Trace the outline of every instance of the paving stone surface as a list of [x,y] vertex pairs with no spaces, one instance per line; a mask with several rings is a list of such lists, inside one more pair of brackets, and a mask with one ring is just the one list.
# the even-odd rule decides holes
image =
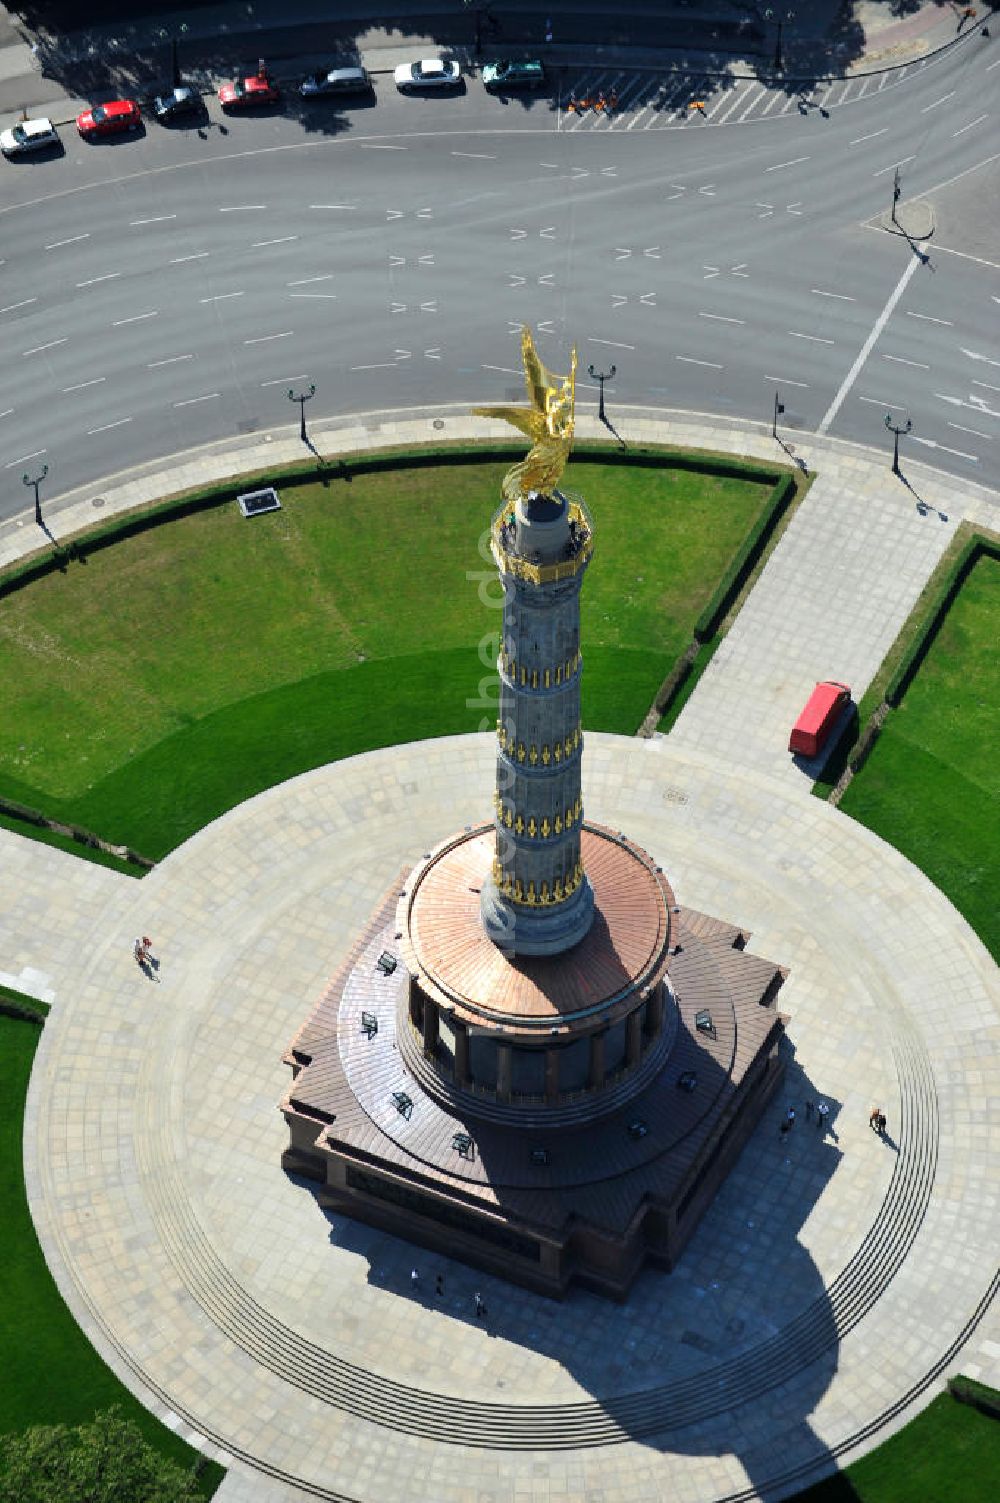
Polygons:
[[[879,1442],[959,1369],[1000,1384],[1000,1316],[992,1303],[1000,1238],[1000,995],[994,963],[949,903],[891,847],[815,798],[782,749],[793,686],[776,681],[775,633],[786,570],[822,580],[833,557],[845,562],[818,613],[815,588],[787,592],[781,624],[797,676],[821,677],[840,633],[858,694],[889,640],[961,516],[995,525],[997,500],[926,469],[919,478],[923,514],[894,488],[883,458],[825,439],[802,443],[820,475],[738,620],[731,653],[706,675],[670,738],[647,742],[588,735],[584,779],[587,815],[639,838],[668,871],[680,901],[750,927],[752,949],[791,967],[782,998],[794,1053],[785,1087],[671,1276],[647,1271],[622,1307],[577,1292],[557,1306],[318,1209],[308,1187],[281,1173],[283,1049],[378,896],[403,863],[491,807],[493,738],[463,737],[389,749],[320,769],[261,795],[201,832],[139,883],[0,830],[0,954],[9,982],[54,1002],[29,1089],[24,1151],[29,1198],[46,1257],[74,1314],[122,1379],[181,1433],[233,1466],[220,1495],[227,1503],[286,1503],[303,1496],[438,1503],[722,1498],[749,1488],[776,1498],[802,1484],[775,1480],[789,1468],[820,1469]],[[711,1382],[733,1363],[757,1370],[806,1316],[826,1336],[752,1396],[669,1429],[575,1449],[511,1450],[485,1426],[475,1445],[413,1433],[412,1414],[353,1414],[352,1388],[325,1398],[317,1375],[345,1362],[411,1389],[458,1426],[465,1407],[492,1404],[500,1425],[542,1406],[576,1405],[613,1418],[626,1395]],[[105,487],[102,514],[262,461],[254,443],[215,451]],[[631,413],[627,436],[771,455],[774,441],[753,426]],[[441,437],[429,416],[384,414],[325,439],[325,450]],[[828,1132],[817,1132],[803,1114],[785,1142],[776,1129],[784,1106],[822,1097],[832,1106]],[[162,962],[155,982],[142,978],[130,955],[134,933],[152,933]],[[427,1275],[444,1272],[444,1298],[413,1297],[408,1274],[417,1259]],[[59,512],[65,531],[94,517],[89,494]],[[22,554],[30,531],[0,529],[0,558]],[[480,434],[482,423],[448,415],[445,438]],[[876,1101],[890,1119],[886,1143],[866,1126]],[[727,715],[742,722],[740,746],[717,734]],[[482,1288],[491,1319],[477,1323],[471,1296]],[[850,634],[850,594],[866,628]],[[747,696],[763,708],[747,725]]]

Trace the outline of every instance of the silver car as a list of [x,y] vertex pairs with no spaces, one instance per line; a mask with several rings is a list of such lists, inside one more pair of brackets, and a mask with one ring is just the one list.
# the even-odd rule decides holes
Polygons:
[[404,93],[427,89],[455,89],[461,82],[461,67],[456,61],[437,58],[426,58],[412,63],[404,63],[397,66],[394,71],[394,79],[397,89]]
[[373,86],[370,76],[363,66],[342,66],[325,72],[307,76],[300,85],[299,92],[302,97],[311,97],[366,94],[373,92]]
[[0,151],[7,156],[14,156],[28,154],[59,143],[58,133],[50,120],[43,117],[17,122],[12,128],[0,133]]

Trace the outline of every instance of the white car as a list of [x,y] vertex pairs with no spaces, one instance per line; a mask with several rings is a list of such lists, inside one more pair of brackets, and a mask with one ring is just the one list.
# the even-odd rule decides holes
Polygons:
[[45,117],[17,122],[11,129],[0,132],[0,150],[6,157],[30,153],[56,144],[59,140],[57,132],[51,121]]
[[399,64],[394,71],[394,79],[397,89],[403,93],[425,89],[456,88],[461,82],[461,70],[458,62],[436,58],[426,58],[416,62]]

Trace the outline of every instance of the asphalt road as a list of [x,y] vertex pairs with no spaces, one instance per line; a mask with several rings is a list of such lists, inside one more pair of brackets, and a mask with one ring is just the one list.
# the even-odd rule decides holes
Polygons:
[[[670,83],[625,71],[562,76],[557,97],[505,104],[485,95],[476,79],[455,98],[402,98],[382,76],[373,109],[289,108],[226,120],[212,100],[206,127],[164,129],[151,120],[142,136],[91,146],[64,127],[65,154],[50,161],[0,165],[0,324],[4,354],[0,402],[0,518],[25,510],[22,474],[50,465],[42,497],[57,512],[59,495],[152,458],[245,432],[267,432],[298,421],[287,388],[316,383],[309,420],[431,403],[499,401],[521,389],[516,336],[524,320],[535,326],[545,358],[558,369],[575,340],[583,367],[618,368],[606,391],[608,413],[637,404],[769,419],[779,390],[785,430],[816,429],[886,445],[885,412],[914,424],[901,452],[986,484],[1000,484],[1000,258],[982,232],[983,206],[1000,178],[1000,53],[986,40],[869,85],[823,86],[805,100],[777,92],[712,94],[701,79]],[[940,205],[942,233],[911,242],[878,226],[891,203],[894,167],[901,169],[900,222],[922,237]],[[619,113],[568,114],[564,99],[616,88]]]

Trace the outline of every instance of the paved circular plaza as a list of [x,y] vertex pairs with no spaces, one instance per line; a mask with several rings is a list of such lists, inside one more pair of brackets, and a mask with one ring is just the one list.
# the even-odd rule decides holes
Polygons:
[[[590,734],[583,768],[587,816],[637,838],[665,868],[680,901],[750,928],[750,950],[790,966],[781,998],[794,1051],[784,1088],[671,1276],[647,1270],[621,1307],[579,1292],[557,1305],[319,1209],[309,1187],[281,1172],[283,1050],[393,876],[454,828],[482,819],[490,806],[495,745],[490,735],[407,745],[331,765],[270,790],[203,830],[140,883],[115,883],[57,1023],[43,1034],[28,1104],[27,1174],[33,1217],[61,1289],[98,1348],[145,1400],[225,1453],[313,1494],[368,1503],[644,1499],[785,1495],[909,1417],[982,1337],[1000,1238],[993,1107],[1000,1098],[996,968],[965,923],[922,874],[868,831],[791,783],[670,745]],[[162,965],[154,983],[138,973],[130,949],[138,933],[153,934]],[[823,1098],[832,1108],[825,1130],[807,1116],[804,1103]],[[789,1101],[799,1108],[795,1130],[781,1139],[777,1124]],[[889,1118],[885,1142],[867,1127],[876,1102]],[[490,1314],[475,1320],[477,1289]]]

